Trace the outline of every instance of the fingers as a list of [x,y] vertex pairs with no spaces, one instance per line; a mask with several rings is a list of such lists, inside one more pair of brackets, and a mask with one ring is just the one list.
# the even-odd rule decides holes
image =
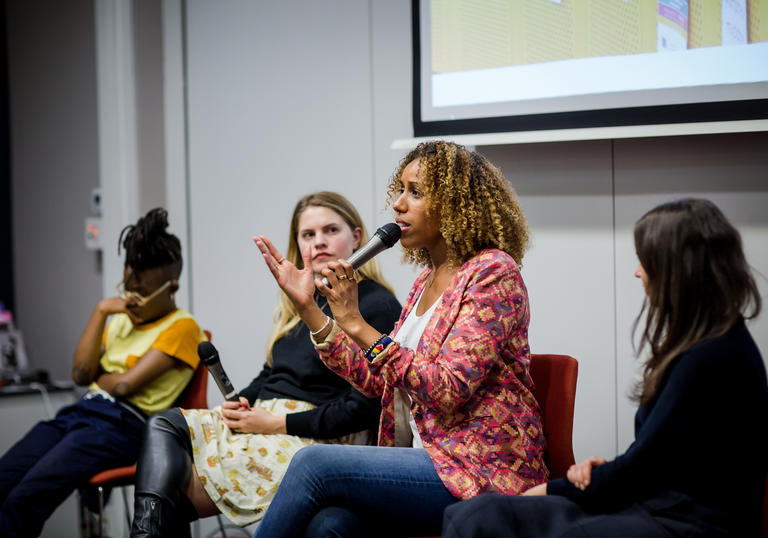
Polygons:
[[587,465],[586,461],[581,463],[572,465],[568,470],[566,474],[567,479],[577,488],[583,491],[589,484],[591,466]]
[[225,413],[223,408],[222,411],[222,420],[227,427],[234,433],[243,433],[245,426],[244,413],[236,411],[229,411]]
[[267,248],[269,253],[275,260],[275,261],[283,259],[283,257],[275,246],[271,242],[271,241],[263,235],[259,236],[260,240],[264,243]]
[[278,272],[278,267],[286,260],[279,251],[265,236],[254,236],[253,240],[261,252],[270,271],[277,277]]
[[348,261],[341,259],[330,263],[320,272],[328,281],[332,289],[336,283],[347,280],[351,282],[356,282],[356,271]]
[[568,470],[566,476],[569,482],[582,491],[586,489],[591,482],[591,474],[593,467],[595,467],[606,463],[606,459],[596,456],[592,456],[577,464],[572,465]]
[[334,270],[338,276],[339,280],[349,279],[351,281],[355,281],[355,270],[347,260],[341,259],[334,263],[335,267]]
[[237,427],[237,421],[234,421],[222,416],[222,420],[229,429],[233,431],[238,428]]
[[304,249],[301,252],[302,259],[304,268],[312,268],[311,257],[311,246],[305,245]]
[[222,405],[222,417],[227,420],[234,421],[238,421],[244,419],[247,415],[247,411],[243,410],[240,406],[239,402],[231,402],[235,404],[235,407],[231,408],[224,408]]

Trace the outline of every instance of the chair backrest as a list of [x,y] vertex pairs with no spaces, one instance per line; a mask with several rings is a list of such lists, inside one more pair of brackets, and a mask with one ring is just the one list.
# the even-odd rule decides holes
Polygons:
[[550,471],[550,478],[559,478],[564,477],[569,467],[575,462],[572,443],[574,410],[578,368],[578,361],[569,355],[531,354],[530,372],[535,386],[533,392],[540,406],[542,414],[544,434],[547,444],[545,459]]
[[[176,406],[188,409],[208,409],[207,399],[208,369],[201,360],[194,373],[192,378],[176,402]],[[205,333],[209,341],[211,340],[211,332],[205,329]]]

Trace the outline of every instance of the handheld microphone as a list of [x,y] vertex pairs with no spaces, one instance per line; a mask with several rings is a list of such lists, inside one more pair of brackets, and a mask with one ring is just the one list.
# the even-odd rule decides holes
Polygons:
[[[400,239],[402,232],[401,228],[395,223],[388,223],[378,229],[367,243],[352,254],[347,260],[352,266],[355,271],[381,252],[391,247]],[[329,282],[325,276],[322,280],[323,285],[329,286]]]
[[198,346],[197,351],[199,356],[211,374],[224,397],[228,401],[239,401],[239,396],[232,385],[228,377],[222,367],[218,353],[215,347],[209,341],[203,341]]

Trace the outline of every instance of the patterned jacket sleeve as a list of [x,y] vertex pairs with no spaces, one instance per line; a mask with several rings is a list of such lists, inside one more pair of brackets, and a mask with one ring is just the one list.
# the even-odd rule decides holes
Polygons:
[[[425,337],[417,350],[404,348],[393,342],[374,363],[367,363],[356,345],[341,332],[327,350],[321,354],[327,365],[367,392],[380,391],[384,383],[403,388],[416,400],[424,406],[443,413],[451,413],[467,402],[492,371],[498,368],[502,352],[520,325],[527,327],[528,313],[527,296],[518,267],[508,255],[495,251],[477,256],[462,266],[451,290],[446,290],[448,306],[439,309],[440,315],[431,320],[426,330],[445,337],[441,342]],[[430,353],[430,344],[439,346],[437,353]],[[420,278],[414,286],[414,291],[423,284],[424,278]]]
[[[345,395],[305,412],[286,415],[286,427],[289,434],[322,439],[333,438],[367,429],[376,427],[381,410],[379,394],[368,398],[350,386]],[[394,296],[381,286],[369,281],[363,281],[360,286],[360,311],[367,323],[379,331],[387,333],[391,330],[401,310],[401,306]]]

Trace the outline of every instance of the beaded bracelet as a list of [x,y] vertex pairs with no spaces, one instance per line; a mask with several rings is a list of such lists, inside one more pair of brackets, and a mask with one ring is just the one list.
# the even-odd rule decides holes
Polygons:
[[332,321],[331,317],[326,315],[326,321],[324,325],[318,330],[316,331],[311,331],[310,329],[310,334],[313,338],[314,337],[318,335],[324,331]]
[[370,362],[387,348],[386,347],[393,341],[387,334],[383,334],[365,351],[365,356]]

